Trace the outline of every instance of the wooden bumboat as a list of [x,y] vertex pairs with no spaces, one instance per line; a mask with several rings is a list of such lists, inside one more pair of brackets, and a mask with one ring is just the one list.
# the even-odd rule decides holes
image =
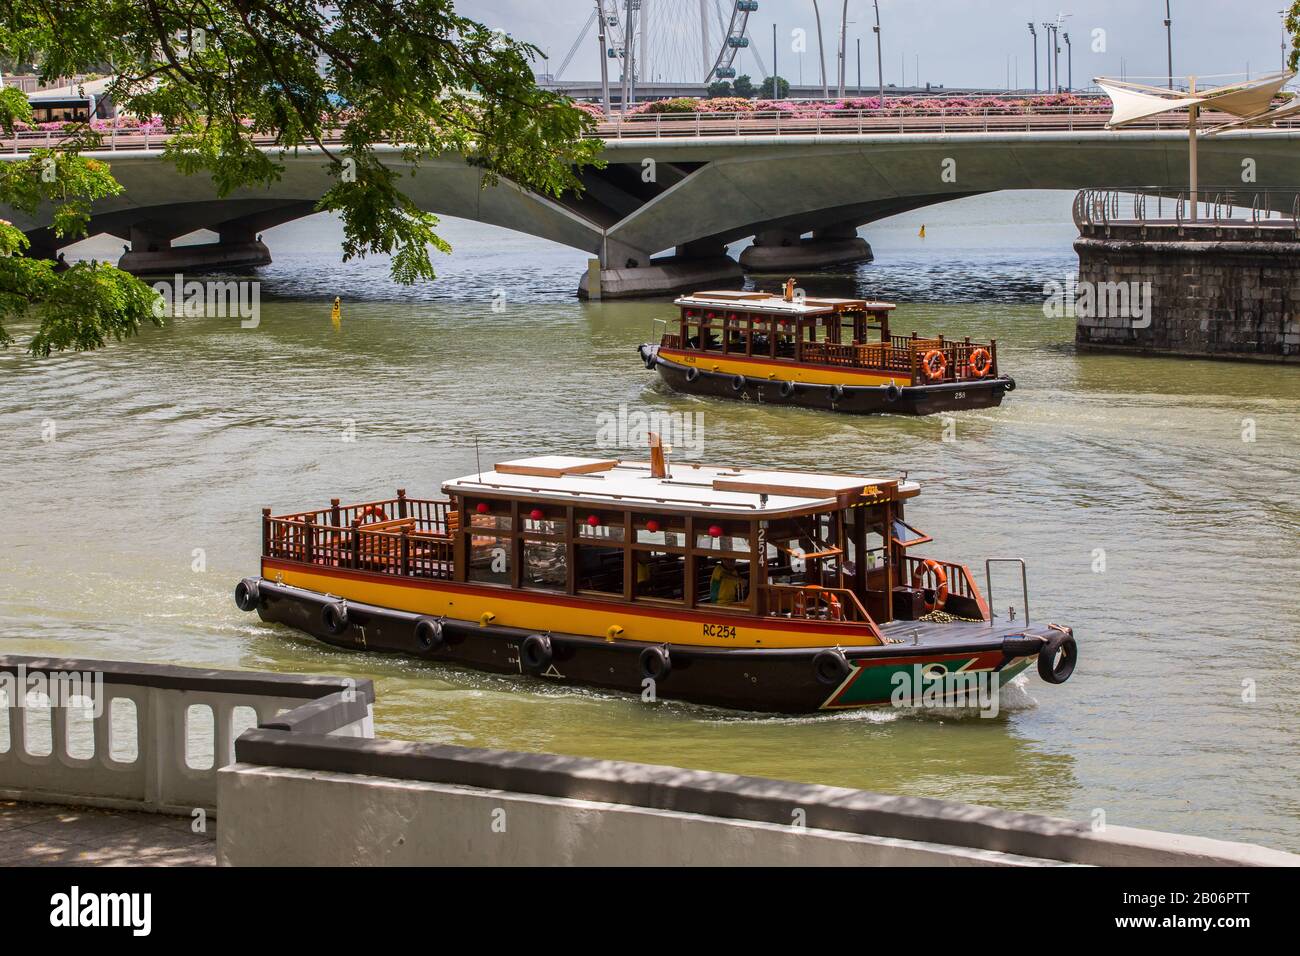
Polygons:
[[997,406],[1016,383],[999,372],[996,342],[981,343],[933,337],[891,335],[889,324],[893,303],[863,300],[796,296],[792,278],[780,296],[761,292],[705,291],[678,298],[679,322],[665,331],[659,342],[640,345],[639,354],[647,369],[655,370],[671,388],[687,393],[863,414],[889,413],[917,415]]
[[530,674],[549,680],[746,710],[799,713],[890,703],[900,673],[924,673],[925,679],[982,673],[998,686],[1036,662],[1041,677],[1056,684],[1070,677],[1078,651],[1071,629],[1053,624],[1029,626],[1026,620],[997,623],[967,566],[913,553],[932,539],[905,523],[904,505],[921,490],[913,480],[674,464],[653,439],[651,462],[559,456],[525,458],[443,484],[444,500],[396,498],[278,516],[263,511],[261,574],[238,582],[237,606],[347,649],[391,652],[495,672]]

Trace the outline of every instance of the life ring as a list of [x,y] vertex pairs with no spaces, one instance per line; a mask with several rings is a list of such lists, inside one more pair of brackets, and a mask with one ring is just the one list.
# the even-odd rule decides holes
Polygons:
[[359,513],[357,519],[358,523],[367,523],[367,518],[373,517],[378,521],[382,522],[388,520],[387,516],[383,508],[377,505],[366,505]]
[[236,586],[234,592],[234,599],[237,606],[241,611],[250,612],[256,610],[260,604],[260,588],[256,579],[247,578],[240,581]]
[[668,645],[647,647],[639,654],[639,665],[642,678],[658,683],[667,679],[671,672],[672,666]]
[[933,574],[935,579],[935,598],[933,602],[926,600],[925,607],[927,614],[943,608],[949,593],[947,574],[942,565],[932,559],[926,559],[916,566],[912,578],[912,587],[917,590],[922,590],[926,573]]
[[805,593],[801,590],[794,593],[794,600],[793,615],[797,618],[802,618],[806,617],[806,602]]
[[414,635],[421,650],[430,651],[439,649],[444,642],[443,629],[441,621],[426,617],[422,617],[415,622]]
[[1065,631],[1060,631],[1050,635],[1038,654],[1037,668],[1041,679],[1052,684],[1062,684],[1071,676],[1077,662],[1077,643],[1072,634]]
[[816,680],[823,685],[832,686],[838,686],[851,673],[852,669],[843,652],[839,648],[820,651],[813,659],[813,667]]
[[549,637],[542,635],[535,634],[527,636],[521,643],[519,650],[521,663],[524,669],[532,673],[538,673],[549,667],[553,656],[551,643]]
[[698,367],[693,366],[686,371],[685,380],[688,383],[693,383],[699,378],[700,374]]
[[937,349],[930,349],[924,356],[922,362],[923,372],[928,380],[935,381],[942,379],[946,373],[948,362],[943,352]]
[[833,594],[827,595],[828,616],[831,621],[843,621],[843,610],[839,598]]
[[968,367],[972,375],[978,378],[986,377],[992,369],[992,358],[988,350],[981,347],[975,349],[970,353]]
[[731,386],[734,392],[741,393],[745,388],[747,383],[744,375],[737,374],[732,379]]
[[331,634],[336,636],[342,634],[348,627],[348,615],[346,603],[341,601],[324,604],[321,610],[321,621],[326,630]]

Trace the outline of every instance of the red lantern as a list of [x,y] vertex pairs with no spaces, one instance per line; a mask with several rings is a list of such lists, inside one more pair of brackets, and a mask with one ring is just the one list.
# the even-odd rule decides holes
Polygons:
[[536,521],[541,521],[544,517],[544,512],[538,508],[534,508],[530,513],[531,520]]
[[661,529],[658,521],[654,519],[651,519],[646,522],[646,530],[650,533],[656,533]]
[[587,525],[593,528],[600,526],[600,520],[598,516],[592,513],[586,520]]
[[479,514],[485,514],[489,513],[490,509],[488,504],[484,502],[479,502],[476,507],[476,512]]
[[719,525],[714,524],[709,527],[708,532],[711,537],[715,538],[719,538],[722,536],[724,529]]

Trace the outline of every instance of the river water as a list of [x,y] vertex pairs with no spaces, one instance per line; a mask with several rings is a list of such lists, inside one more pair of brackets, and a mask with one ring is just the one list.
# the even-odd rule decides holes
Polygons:
[[[956,415],[954,441],[944,441],[942,419],[856,418],[673,396],[639,365],[634,349],[672,309],[666,302],[583,304],[571,297],[586,257],[569,249],[466,222],[443,223],[455,250],[432,287],[395,288],[383,262],[338,263],[338,224],[320,216],[267,233],[276,262],[262,273],[261,325],[243,330],[236,319],[183,319],[97,353],[33,360],[14,348],[0,354],[0,490],[8,515],[0,525],[0,651],[373,676],[378,686],[377,731],[408,739],[635,760],[936,797],[1227,838],[1300,850],[1296,673],[1300,642],[1300,368],[1075,354],[1072,319],[1044,316],[1042,284],[1074,269],[1068,194],[1030,193],[967,199],[870,226],[877,262],[802,283],[809,291],[897,298],[896,331],[926,330],[998,340],[1000,363],[1021,385],[999,409]],[[994,719],[874,711],[799,718],[762,717],[602,694],[327,648],[236,611],[229,594],[238,577],[256,572],[261,507],[283,512],[343,499],[385,498],[397,487],[434,497],[442,480],[475,471],[475,440],[482,462],[541,452],[595,452],[600,415],[639,410],[703,413],[705,461],[894,475],[905,469],[924,486],[908,516],[937,540],[930,550],[982,571],[985,556],[1026,558],[1033,619],[1071,623],[1080,639],[1080,667],[1063,687],[1024,677]],[[1011,575],[995,578],[996,606],[1020,597]],[[331,329],[329,300],[344,298],[342,331]],[[113,255],[118,243],[85,243],[85,254]]]

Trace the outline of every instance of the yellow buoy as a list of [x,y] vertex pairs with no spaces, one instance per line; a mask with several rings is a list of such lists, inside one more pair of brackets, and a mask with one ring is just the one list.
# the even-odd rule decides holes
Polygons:
[[918,234],[919,238],[926,238],[926,229],[924,224],[922,224]]
[[331,314],[331,321],[333,326],[336,331],[341,329],[341,298],[336,296],[333,303]]

